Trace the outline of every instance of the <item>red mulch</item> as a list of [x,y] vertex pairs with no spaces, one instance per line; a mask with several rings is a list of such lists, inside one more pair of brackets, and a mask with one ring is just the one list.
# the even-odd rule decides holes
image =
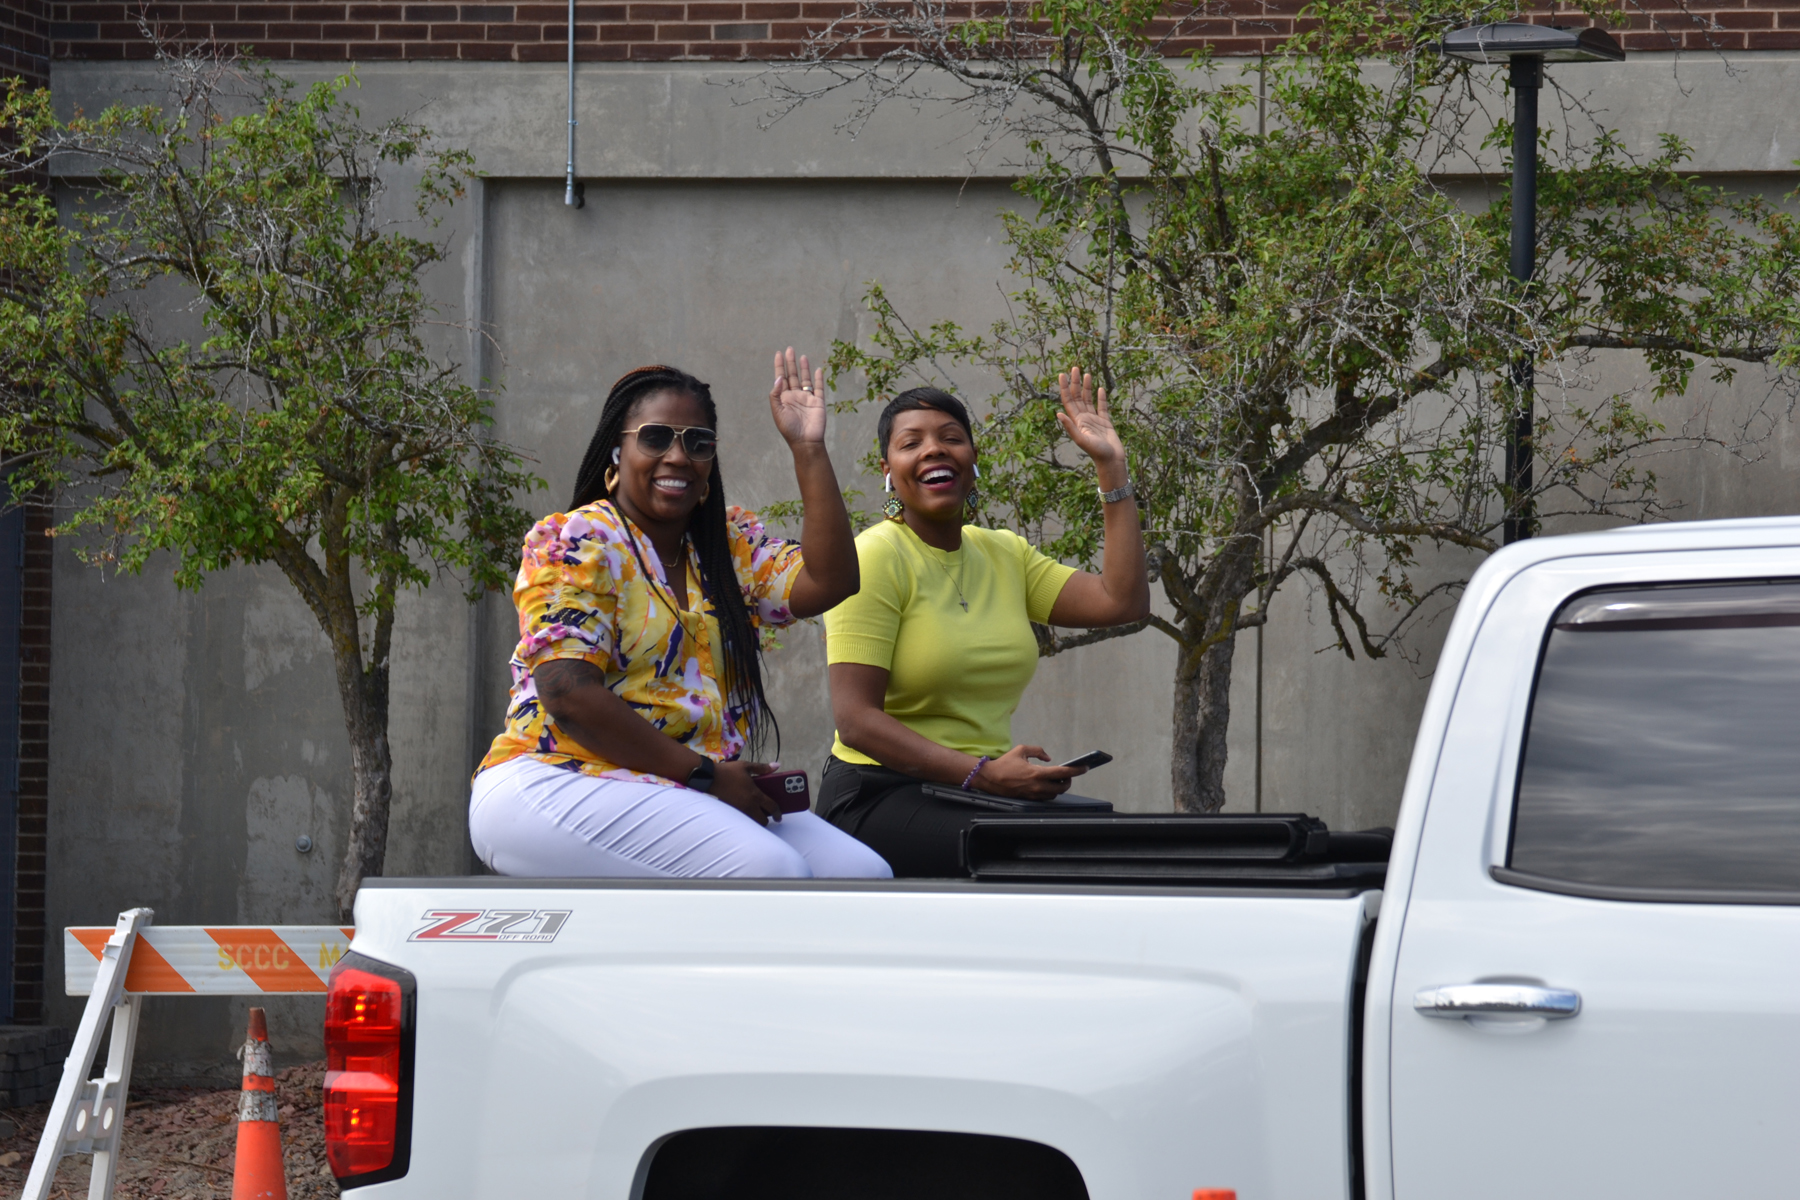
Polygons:
[[[235,1120],[239,1091],[235,1089],[155,1088],[134,1089],[129,1099],[115,1194],[116,1200],[228,1200],[231,1193],[235,1145]],[[285,1069],[276,1076],[289,1200],[333,1200],[341,1194],[325,1162],[321,1098],[323,1061]],[[0,1114],[19,1128],[16,1134],[0,1143],[0,1199],[20,1197],[50,1105],[45,1104]],[[62,1160],[51,1195],[54,1200],[85,1200],[91,1156],[77,1155]]]

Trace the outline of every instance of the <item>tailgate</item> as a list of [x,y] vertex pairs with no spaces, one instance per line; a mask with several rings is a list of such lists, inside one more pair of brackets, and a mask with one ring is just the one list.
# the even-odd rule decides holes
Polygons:
[[[1236,1188],[1242,1200],[1346,1196],[1351,986],[1359,934],[1379,894],[1294,896],[1066,887],[800,883],[369,881],[358,900],[355,950],[410,969],[419,981],[414,1147],[408,1178],[366,1193],[439,1197],[572,1196],[629,1198],[657,1141],[684,1128],[789,1125],[982,1132],[1045,1143],[1075,1161],[1094,1200],[1170,1200],[1204,1187]],[[460,926],[449,913],[489,914]]]

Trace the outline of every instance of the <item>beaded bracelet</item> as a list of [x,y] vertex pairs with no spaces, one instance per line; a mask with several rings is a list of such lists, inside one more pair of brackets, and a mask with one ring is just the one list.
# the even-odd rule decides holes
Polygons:
[[975,767],[965,778],[961,786],[962,790],[971,790],[971,785],[982,768],[993,760],[988,756],[981,756]]

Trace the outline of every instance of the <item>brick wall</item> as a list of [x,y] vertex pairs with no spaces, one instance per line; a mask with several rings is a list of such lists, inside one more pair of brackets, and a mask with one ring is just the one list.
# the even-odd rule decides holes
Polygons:
[[[566,5],[554,3],[237,3],[184,0],[33,0],[49,4],[56,58],[124,59],[150,56],[140,23],[148,19],[168,38],[245,47],[269,59],[378,61],[390,60],[560,61],[566,57]],[[623,61],[775,59],[796,55],[808,31],[846,6],[836,2],[670,2],[579,3],[577,10],[577,59]],[[1629,49],[1800,49],[1800,0],[1693,0],[1627,0],[1628,19],[1617,25]],[[1210,43],[1221,54],[1251,55],[1271,50],[1292,30],[1295,0],[1230,0],[1211,5],[1176,51]],[[1578,13],[1566,23],[1586,24]]]
[[53,519],[49,504],[33,503],[26,505],[21,635],[18,813],[13,977],[14,1023],[35,1024],[42,1020],[45,991],[45,895],[47,843],[52,539],[47,535]]
[[[1686,7],[1677,0],[1627,0],[1628,19],[1611,26],[1628,52],[1676,49],[1696,50],[1800,50],[1800,0],[1742,0],[1737,4],[1723,4],[1708,0]],[[1554,20],[1558,23],[1587,24],[1585,20]]]
[[35,84],[48,84],[50,0],[5,0],[0,5],[0,79],[20,75]]
[[[14,1021],[25,1025],[41,1022],[44,991],[45,910],[44,904],[47,796],[50,597],[50,510],[44,505],[28,505],[25,514],[25,553],[21,640],[20,721],[17,730],[0,730],[0,737],[18,737],[20,757],[14,912]],[[48,85],[50,0],[5,0],[0,5],[0,78],[21,77],[34,84]]]
[[[11,1026],[0,1026],[0,1108],[22,1107],[43,1103],[54,1096],[73,1040],[67,1030]],[[56,1195],[68,1195],[60,1190]]]

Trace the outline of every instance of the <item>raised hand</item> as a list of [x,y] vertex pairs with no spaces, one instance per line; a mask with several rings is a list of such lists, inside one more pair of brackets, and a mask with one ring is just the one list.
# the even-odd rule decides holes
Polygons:
[[772,416],[779,432],[790,446],[823,442],[827,420],[824,393],[823,369],[813,370],[806,355],[800,355],[797,360],[792,346],[774,356],[774,380],[769,399]]
[[1058,376],[1060,396],[1064,411],[1056,414],[1058,421],[1071,440],[1101,468],[1125,462],[1125,448],[1110,418],[1105,386],[1096,391],[1092,375],[1083,373],[1078,366]]

